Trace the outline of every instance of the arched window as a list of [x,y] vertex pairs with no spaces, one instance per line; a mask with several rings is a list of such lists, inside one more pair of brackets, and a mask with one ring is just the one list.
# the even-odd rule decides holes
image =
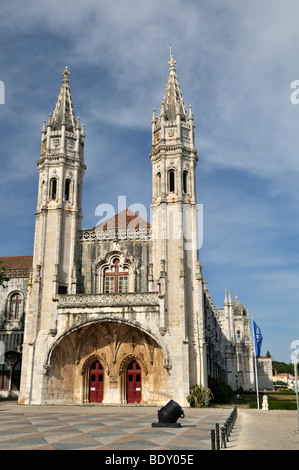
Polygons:
[[9,310],[9,319],[12,320],[17,320],[21,318],[22,312],[22,305],[23,299],[20,293],[15,293],[10,297]]
[[185,171],[183,173],[183,192],[186,193],[188,192],[188,173],[189,172]]
[[57,198],[57,182],[56,178],[52,178],[50,182],[50,197],[52,200],[56,200]]
[[65,182],[65,201],[70,201],[70,190],[71,182],[68,178]]
[[175,174],[174,170],[170,170],[169,173],[169,190],[170,192],[174,192],[175,190]]
[[120,265],[120,261],[118,258],[114,259],[111,267],[105,269],[104,274],[104,293],[124,293],[128,292],[129,286],[129,268],[124,266],[122,268]]

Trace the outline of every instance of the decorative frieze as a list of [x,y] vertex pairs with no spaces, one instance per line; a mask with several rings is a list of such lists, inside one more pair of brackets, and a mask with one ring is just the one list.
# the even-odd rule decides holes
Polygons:
[[146,228],[136,230],[134,229],[126,229],[104,230],[84,230],[80,231],[80,240],[87,240],[89,241],[118,239],[122,240],[127,239],[137,239],[146,240],[150,238],[150,230]]
[[30,274],[32,270],[31,268],[27,269],[19,269],[7,270],[5,271],[6,275],[10,278],[29,278]]
[[80,294],[58,295],[58,308],[71,307],[93,307],[100,306],[98,307],[109,306],[148,306],[159,305],[159,294],[155,292],[148,293],[135,293],[113,294]]

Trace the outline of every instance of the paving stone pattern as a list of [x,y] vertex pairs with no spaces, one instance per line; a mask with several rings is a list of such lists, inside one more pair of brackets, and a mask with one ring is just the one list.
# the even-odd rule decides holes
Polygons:
[[[154,428],[151,423],[158,422],[158,410],[162,407],[130,406],[104,406],[100,405],[90,406],[21,406],[13,402],[0,402],[0,450],[68,450],[147,451],[188,451],[211,450],[211,429],[215,429],[216,423],[223,425],[233,409],[225,408],[184,409],[185,418],[177,420],[183,425],[179,428]],[[247,450],[299,450],[298,411],[273,411],[238,409],[238,416],[226,449],[220,451]]]
[[16,405],[3,407],[0,402],[0,450],[128,450],[211,450],[210,430],[215,427],[216,422],[224,423],[229,414],[230,410],[213,410],[213,412],[202,410],[185,410],[185,418],[177,421],[181,423],[181,428],[155,428],[151,426],[153,422],[158,422],[158,416],[157,411],[162,407],[109,407],[99,406],[77,407],[51,406],[47,407],[31,406],[27,407]]

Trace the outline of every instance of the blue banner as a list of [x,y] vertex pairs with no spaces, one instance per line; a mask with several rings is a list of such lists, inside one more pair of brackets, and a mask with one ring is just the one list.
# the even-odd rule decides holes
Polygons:
[[263,337],[260,329],[257,324],[253,321],[254,334],[255,346],[255,351],[256,357],[258,357],[260,356],[261,348]]

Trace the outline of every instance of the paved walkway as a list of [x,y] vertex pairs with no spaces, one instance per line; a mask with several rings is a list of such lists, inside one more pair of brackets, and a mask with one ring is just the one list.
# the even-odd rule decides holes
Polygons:
[[298,416],[297,411],[269,410],[244,409],[238,409],[238,417],[236,422],[230,439],[227,445],[230,450],[299,450]]
[[[152,423],[158,421],[157,411],[162,407],[85,405],[79,406],[21,406],[14,402],[0,402],[0,450],[138,450],[167,450],[174,451],[211,450],[211,429],[215,429],[215,423],[223,425],[233,408],[185,409],[185,418],[177,420],[183,425],[179,428],[152,428]],[[299,440],[297,412],[289,411],[271,411],[238,409],[238,416],[226,450],[267,450],[271,449],[282,450],[299,449]]]

